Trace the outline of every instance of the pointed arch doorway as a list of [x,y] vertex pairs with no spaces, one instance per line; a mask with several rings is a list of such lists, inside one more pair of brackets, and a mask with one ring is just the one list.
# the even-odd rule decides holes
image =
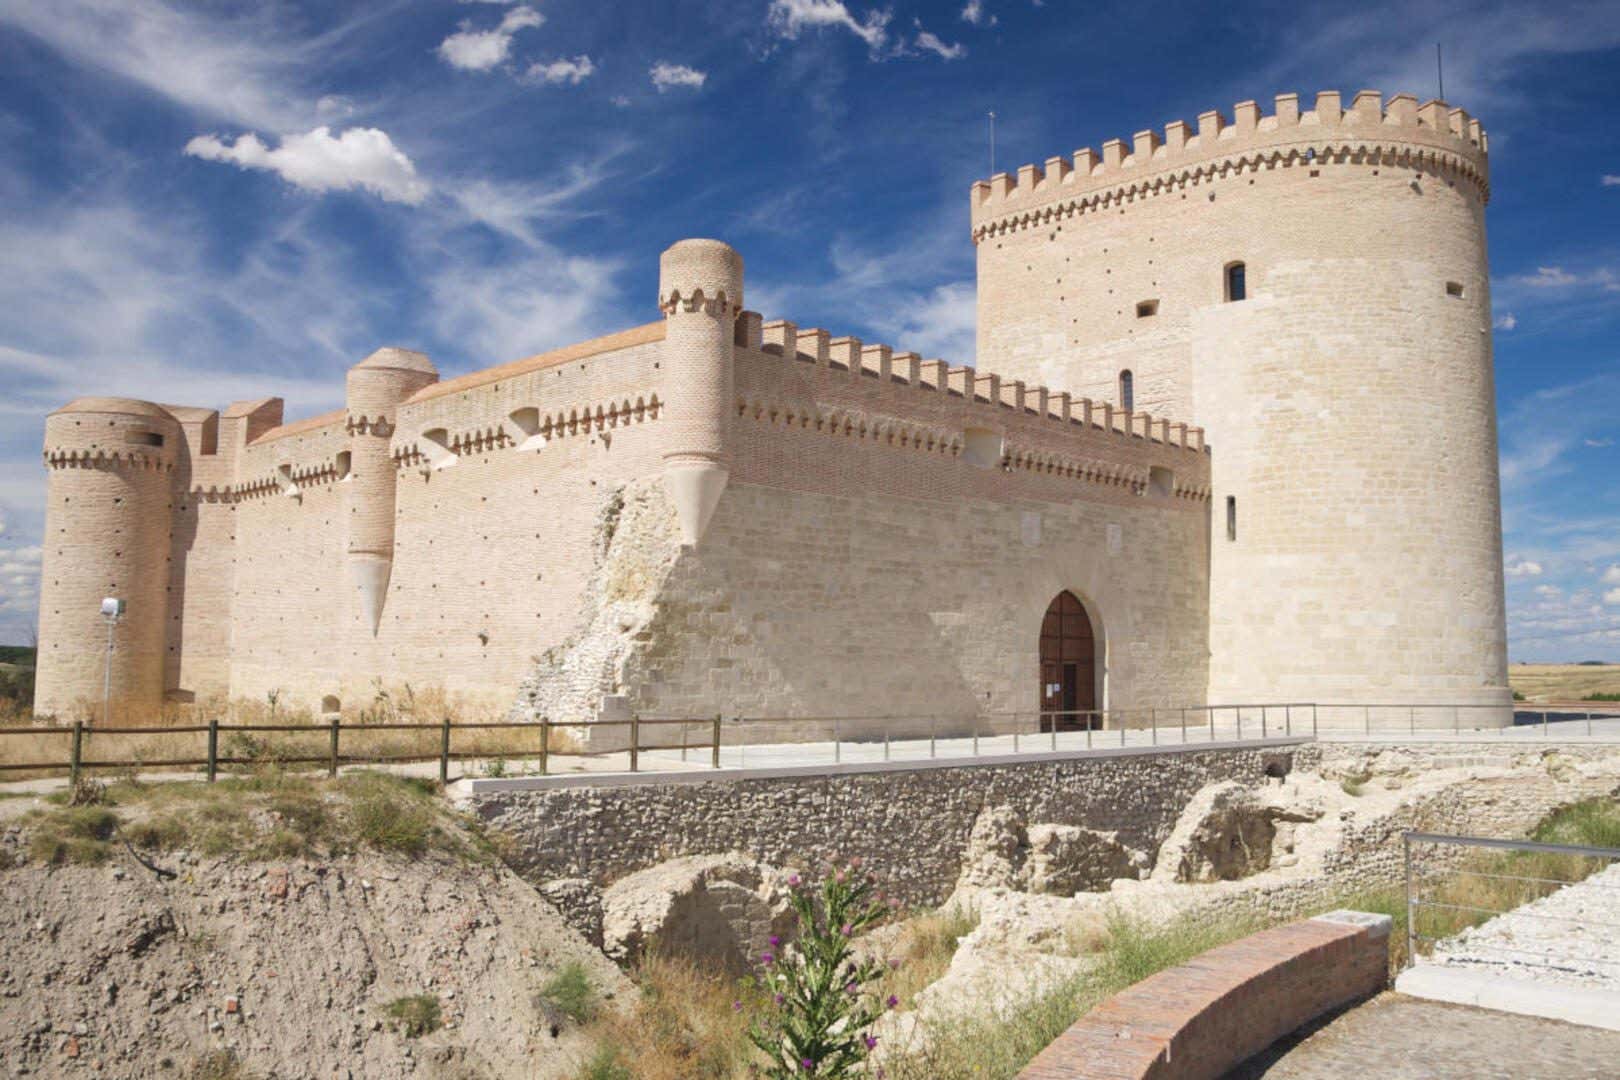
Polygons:
[[1043,618],[1040,637],[1041,703],[1041,731],[1076,730],[1097,725],[1097,717],[1082,714],[1097,708],[1096,675],[1096,640],[1091,620],[1081,601],[1070,591],[1062,591],[1050,604]]

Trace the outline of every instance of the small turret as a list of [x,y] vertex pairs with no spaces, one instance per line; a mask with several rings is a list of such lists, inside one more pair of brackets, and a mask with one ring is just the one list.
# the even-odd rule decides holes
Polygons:
[[381,348],[348,371],[346,382],[346,428],[349,437],[350,471],[347,492],[347,558],[351,584],[357,603],[356,616],[367,631],[374,636],[379,624],[391,574],[394,546],[396,475],[390,450],[398,406],[416,391],[438,380],[437,370],[425,354],[397,348]]
[[[165,621],[172,521],[172,487],[181,427],[165,409],[152,403],[120,398],[80,398],[47,416],[44,458],[49,473],[43,553],[35,713],[67,717],[81,710],[101,719],[104,692],[114,719],[150,719],[161,707],[164,690]],[[124,600],[123,615],[113,629],[110,657],[108,622],[101,612],[104,597]]]
[[734,397],[734,324],[743,306],[743,259],[733,248],[717,240],[689,239],[678,242],[663,253],[660,262],[659,304],[667,319],[662,361],[667,380],[669,440],[664,457],[664,480],[679,519],[685,544],[698,544],[729,478],[731,403]]

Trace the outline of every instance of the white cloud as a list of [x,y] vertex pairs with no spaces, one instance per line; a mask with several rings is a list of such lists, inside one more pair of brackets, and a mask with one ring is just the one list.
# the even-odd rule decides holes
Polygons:
[[1615,443],[1614,438],[1604,437],[1598,438],[1586,438],[1582,440],[1585,446],[1591,448],[1605,448],[1613,446]]
[[1511,331],[1515,329],[1518,323],[1516,316],[1512,313],[1508,312],[1496,318],[1493,322],[1493,328],[1504,331]]
[[966,55],[967,51],[966,47],[959,43],[951,44],[946,43],[933,33],[919,28],[915,44],[920,49],[932,52],[946,60],[958,59]]
[[611,104],[619,108],[627,108],[632,104],[629,96],[622,95],[615,95],[609,99]]
[[253,133],[242,134],[232,144],[214,135],[197,136],[187,143],[184,153],[207,160],[232,163],[242,168],[272,171],[299,188],[315,192],[363,188],[388,201],[419,204],[431,187],[417,176],[414,165],[385,132],[374,128],[349,128],[334,138],[327,126],[320,126],[305,134],[286,135],[272,151]]
[[1508,279],[1510,283],[1535,289],[1564,290],[1582,288],[1595,288],[1610,292],[1620,292],[1620,278],[1613,270],[1603,267],[1580,273],[1572,273],[1560,266],[1538,267],[1534,274],[1515,275]]
[[1603,602],[1607,605],[1616,606],[1620,606],[1620,586],[1606,591],[1603,595]]
[[1602,584],[1609,585],[1620,585],[1620,564],[1609,566],[1600,578]]
[[658,61],[649,68],[649,75],[654,86],[661,94],[672,88],[684,88],[699,89],[703,87],[707,77],[706,73],[684,65]]
[[997,16],[985,12],[982,0],[968,0],[960,15],[961,20],[976,26],[994,26],[997,22]]
[[1538,562],[1510,555],[1504,564],[1504,571],[1508,577],[1516,578],[1521,577],[1533,577],[1540,576],[1543,572],[1543,566]]
[[891,15],[887,11],[875,10],[868,12],[864,20],[857,20],[841,0],[773,0],[767,15],[767,25],[779,36],[786,39],[794,39],[806,28],[841,27],[856,35],[873,51],[881,49],[887,39],[886,28]]
[[544,21],[544,17],[530,7],[518,6],[507,11],[497,26],[487,30],[475,30],[471,21],[462,22],[458,31],[443,40],[436,51],[445,62],[458,69],[474,71],[488,71],[503,63],[509,55],[514,36],[522,29],[540,27]]
[[1563,595],[1563,589],[1557,585],[1549,584],[1536,585],[1533,591],[1536,595],[1549,600],[1555,599]]
[[1606,187],[1620,186],[1620,175],[1606,174],[1602,177],[1601,184]]
[[595,73],[596,67],[590,56],[582,54],[573,58],[564,57],[548,62],[537,62],[528,69],[527,77],[532,80],[554,85],[562,84],[577,85]]
[[299,87],[320,67],[325,54],[345,47],[350,26],[362,23],[367,15],[357,16],[354,24],[333,27],[315,42],[302,37],[284,5],[237,5],[229,16],[221,14],[219,5],[208,5],[209,16],[193,10],[201,5],[171,5],[160,0],[132,4],[101,0],[0,3],[0,22],[15,25],[77,62],[135,82],[184,105],[249,126],[286,131],[312,122],[313,94],[301,94]]

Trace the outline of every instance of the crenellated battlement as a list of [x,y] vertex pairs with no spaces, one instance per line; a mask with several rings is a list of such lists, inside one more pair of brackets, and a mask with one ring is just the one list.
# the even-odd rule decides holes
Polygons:
[[[794,323],[779,320],[762,324],[760,349],[764,353],[859,380],[900,392],[944,396],[966,407],[965,422],[982,409],[985,420],[1011,417],[1050,424],[1061,430],[1086,430],[1127,440],[1134,439],[1200,454],[1205,452],[1204,429],[1142,412],[1129,412],[1110,402],[1085,398],[966,367],[951,367],[944,361],[849,337],[834,337],[822,329],[799,329]],[[743,405],[749,409],[759,404],[743,398]],[[817,416],[808,418],[816,424],[827,422]],[[925,444],[937,441],[922,435]]]
[[1477,186],[1482,200],[1488,200],[1488,137],[1478,119],[1437,99],[1420,105],[1414,95],[1398,94],[1385,101],[1378,90],[1362,90],[1345,109],[1339,91],[1319,92],[1313,109],[1301,111],[1298,94],[1277,94],[1273,111],[1263,115],[1257,101],[1237,102],[1230,118],[1216,109],[1199,115],[1196,126],[1179,119],[1166,125],[1162,135],[1152,130],[1138,131],[1130,140],[1110,139],[1098,150],[1089,148],[978,181],[972,187],[972,233],[975,243],[990,235],[1243,172],[1326,163],[1363,162],[1410,166],[1450,174]]

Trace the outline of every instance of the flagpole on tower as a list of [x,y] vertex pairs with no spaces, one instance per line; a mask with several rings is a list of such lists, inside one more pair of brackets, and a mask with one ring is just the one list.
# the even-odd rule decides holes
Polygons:
[[996,171],[995,166],[995,127],[996,113],[992,110],[988,112],[989,126],[989,153],[990,175],[994,176]]

